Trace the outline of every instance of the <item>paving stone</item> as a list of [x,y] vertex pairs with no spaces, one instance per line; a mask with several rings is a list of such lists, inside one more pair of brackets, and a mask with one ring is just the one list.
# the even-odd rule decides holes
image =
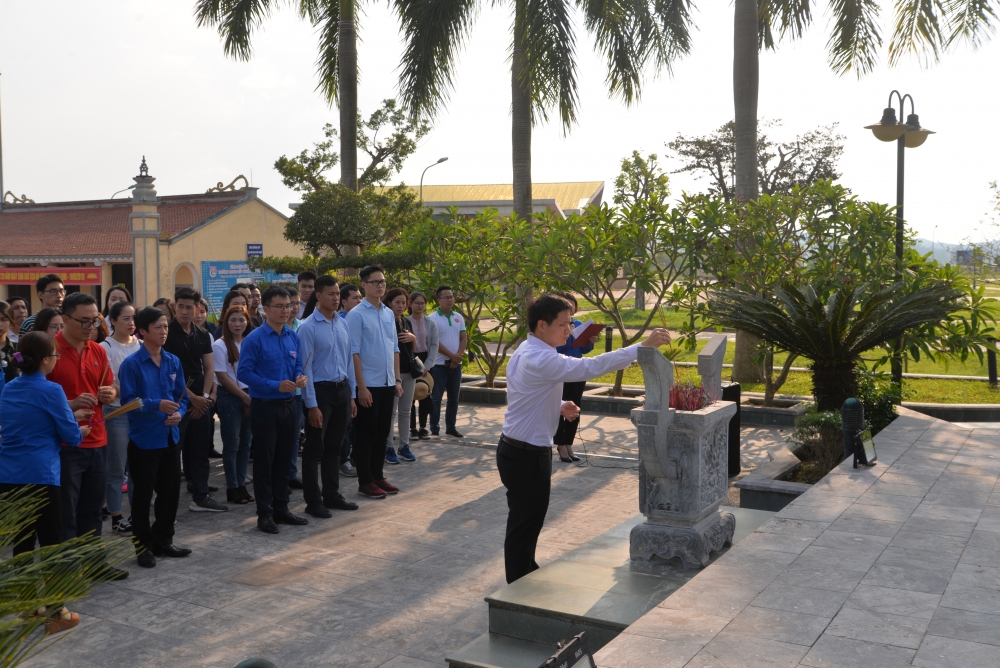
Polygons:
[[931,620],[913,617],[844,607],[828,626],[826,634],[877,643],[882,643],[917,650]]
[[827,547],[858,551],[879,553],[886,548],[892,539],[882,536],[876,536],[831,530],[827,530],[812,542],[812,546]]
[[939,607],[928,629],[928,634],[986,644],[1000,646],[1000,615],[993,615],[951,608]]
[[949,583],[949,587],[953,585],[968,587],[982,587],[1000,591],[1000,568],[986,567],[960,563],[954,572]]
[[726,628],[726,632],[806,646],[811,646],[823,632],[831,618],[811,615],[800,612],[792,612],[750,605],[740,612]]
[[[719,634],[686,665],[687,668],[744,668],[796,666],[808,650],[808,647],[761,638],[742,635],[725,631]],[[640,664],[652,667],[657,664]]]
[[773,583],[752,601],[753,606],[791,612],[799,612],[814,616],[830,618],[836,615],[848,597],[848,592],[834,592],[817,588],[793,586],[780,583]]
[[1000,615],[1000,591],[982,586],[969,586],[956,583],[953,578],[941,600],[941,605],[945,607],[978,612],[996,615]]
[[720,617],[688,611],[675,610],[658,607],[645,614],[627,629],[628,633],[673,641],[705,645],[716,635],[723,630],[731,620],[729,617]]
[[624,634],[594,654],[596,664],[603,668],[678,668],[691,665],[689,661],[702,649],[703,644],[676,641],[629,634]]
[[877,586],[936,594],[944,594],[951,573],[938,567],[930,569],[913,568],[912,564],[905,566],[884,565],[876,564],[869,571],[862,581],[863,586]]
[[909,666],[916,652],[912,649],[823,634],[802,661],[801,665],[823,668],[859,668]]
[[855,589],[846,600],[844,607],[874,612],[880,612],[904,616],[927,619],[931,619],[941,599],[941,595],[883,587],[866,585]]
[[998,657],[996,646],[936,636],[928,633],[911,665],[927,668],[973,668],[978,667],[993,668],[997,665]]
[[886,537],[890,538],[894,536],[903,525],[902,521],[879,520],[867,518],[848,518],[843,515],[831,525],[830,529],[836,531]]

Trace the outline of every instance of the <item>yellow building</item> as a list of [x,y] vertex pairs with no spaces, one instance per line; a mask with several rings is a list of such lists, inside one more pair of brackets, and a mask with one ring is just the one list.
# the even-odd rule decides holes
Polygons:
[[288,280],[295,277],[254,274],[245,263],[250,255],[299,255],[303,251],[283,238],[287,217],[257,197],[257,189],[247,185],[238,190],[232,185],[202,194],[158,196],[144,159],[130,199],[45,203],[5,203],[0,211],[0,298],[16,295],[31,299],[32,313],[41,307],[33,284],[38,277],[52,272],[61,275],[69,290],[88,290],[102,303],[104,293],[115,284],[129,288],[137,305],[150,305],[160,296],[172,297],[177,287],[192,287],[204,293],[215,309],[221,308],[221,297],[232,283],[253,279]]
[[[451,207],[457,207],[460,214],[472,215],[486,208],[494,208],[499,210],[500,215],[505,216],[513,213],[513,184],[470,184],[466,185],[426,185],[422,187],[423,205],[432,209],[435,216],[446,214]],[[604,191],[604,181],[588,182],[532,183],[532,211],[536,214],[546,210],[563,217],[582,212],[588,206],[601,204]],[[418,187],[410,188],[420,196]]]

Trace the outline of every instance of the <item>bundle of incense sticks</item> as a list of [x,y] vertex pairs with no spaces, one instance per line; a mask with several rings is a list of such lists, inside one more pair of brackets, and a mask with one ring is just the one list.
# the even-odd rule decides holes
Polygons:
[[142,408],[143,404],[141,398],[137,398],[132,401],[125,404],[104,416],[104,420],[108,420],[138,409]]

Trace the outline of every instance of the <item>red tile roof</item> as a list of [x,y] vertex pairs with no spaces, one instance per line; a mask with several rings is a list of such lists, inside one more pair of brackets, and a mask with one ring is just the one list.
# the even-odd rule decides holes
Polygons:
[[[132,211],[131,200],[121,199],[17,205],[5,205],[0,214],[0,258],[23,257],[58,257],[131,255],[132,246],[129,228],[129,216]],[[226,210],[244,199],[246,192],[233,192],[160,197],[158,208],[162,232],[172,237]]]

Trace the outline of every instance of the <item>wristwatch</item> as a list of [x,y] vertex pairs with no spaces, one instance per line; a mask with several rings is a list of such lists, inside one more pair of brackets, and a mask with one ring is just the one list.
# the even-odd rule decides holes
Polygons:
[[203,393],[202,397],[206,399],[208,399],[210,398],[210,394],[208,393]]

